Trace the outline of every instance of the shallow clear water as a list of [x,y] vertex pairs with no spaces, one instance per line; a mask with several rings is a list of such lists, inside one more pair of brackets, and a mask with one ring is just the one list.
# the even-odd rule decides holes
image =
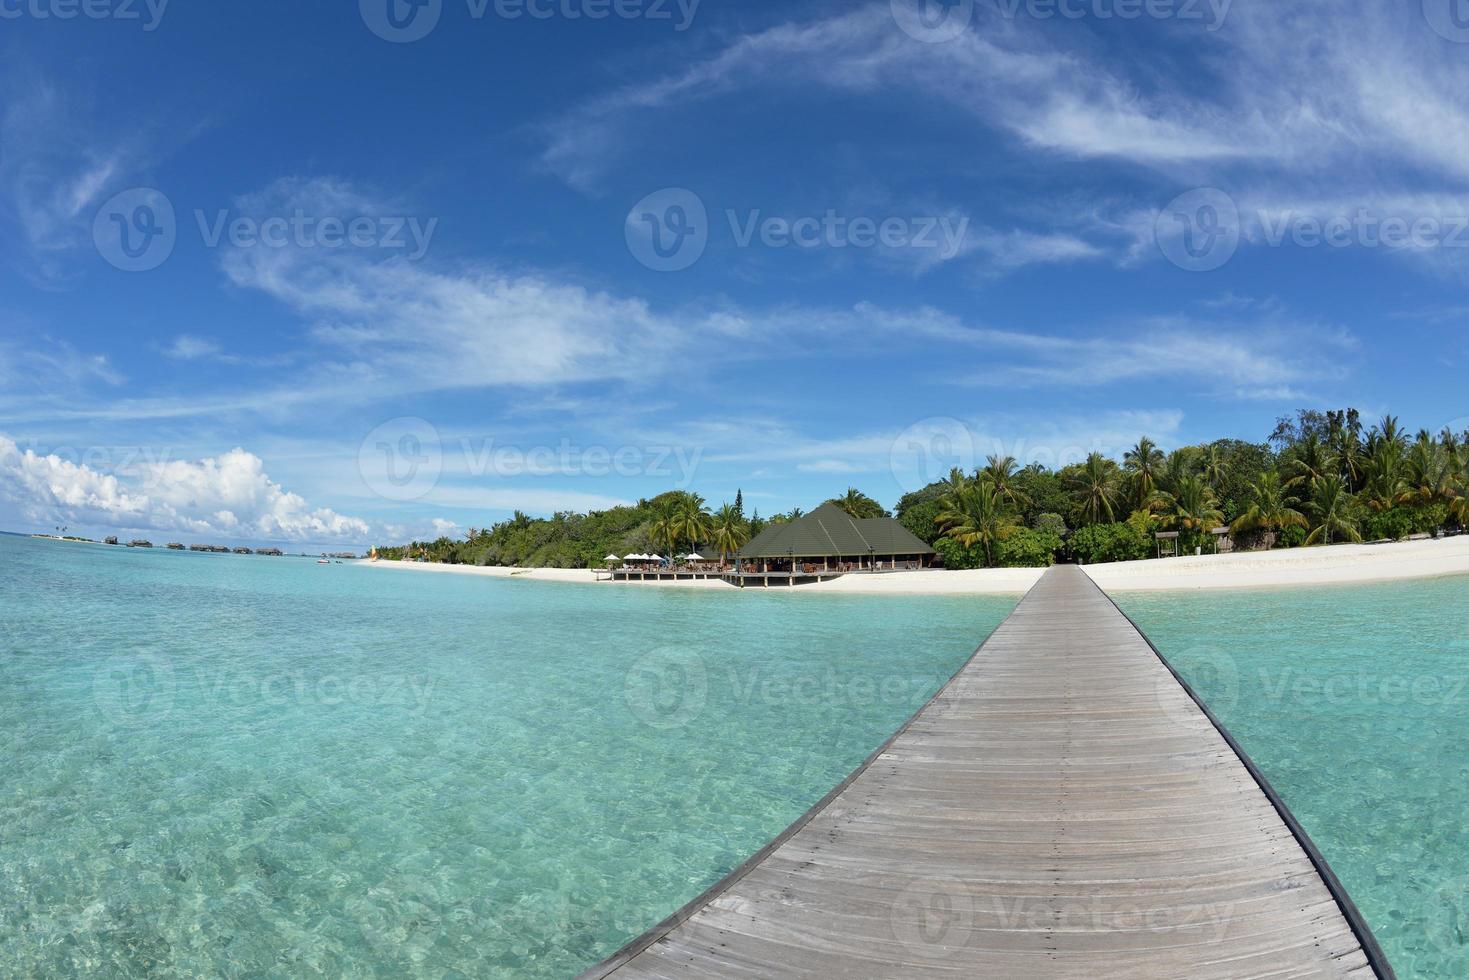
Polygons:
[[1462,980],[1469,975],[1469,575],[1408,583],[1269,591],[1118,595],[1119,602],[1203,697],[1270,779],[1327,859],[1363,913],[1401,980]]
[[7,975],[566,977],[578,972],[703,890],[820,798],[921,704],[1010,610],[1013,600],[686,591],[508,581],[270,558],[148,552],[0,536],[0,973]]

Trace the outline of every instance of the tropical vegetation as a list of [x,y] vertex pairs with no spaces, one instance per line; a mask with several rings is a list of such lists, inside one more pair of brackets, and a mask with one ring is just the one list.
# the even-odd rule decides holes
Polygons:
[[[971,471],[953,469],[947,476],[902,497],[891,515],[934,548],[948,567],[1022,566],[1074,559],[1089,563],[1150,557],[1157,553],[1156,532],[1177,532],[1180,551],[1211,550],[1218,530],[1226,527],[1237,549],[1263,549],[1388,539],[1469,528],[1469,432],[1409,433],[1390,415],[1369,426],[1355,409],[1301,412],[1280,419],[1268,439],[1259,443],[1228,439],[1165,450],[1146,437],[1114,459],[1098,452],[1058,470],[997,455]],[[537,520],[522,514],[467,535],[378,550],[386,558],[416,557],[452,563],[555,567],[601,567],[607,555],[640,552],[674,555],[696,550],[707,557],[732,555],[767,525],[801,517],[799,508],[767,518],[745,513],[742,493],[716,507],[691,491],[672,491],[634,505],[585,514],[566,512]],[[855,518],[882,517],[888,513],[877,500],[854,487],[828,501]]]

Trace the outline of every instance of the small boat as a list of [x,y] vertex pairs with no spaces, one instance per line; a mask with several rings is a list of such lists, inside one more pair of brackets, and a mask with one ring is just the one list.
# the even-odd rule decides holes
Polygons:
[[318,559],[315,564],[322,565],[330,565],[331,561],[327,559]]

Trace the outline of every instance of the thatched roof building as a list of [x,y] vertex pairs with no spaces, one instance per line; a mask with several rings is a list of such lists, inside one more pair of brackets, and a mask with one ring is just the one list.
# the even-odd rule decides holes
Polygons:
[[810,513],[787,523],[769,525],[739,551],[738,556],[743,564],[755,563],[763,569],[790,571],[789,564],[818,564],[825,568],[846,566],[874,568],[923,567],[932,563],[934,549],[891,517],[855,519],[833,503],[826,503]]

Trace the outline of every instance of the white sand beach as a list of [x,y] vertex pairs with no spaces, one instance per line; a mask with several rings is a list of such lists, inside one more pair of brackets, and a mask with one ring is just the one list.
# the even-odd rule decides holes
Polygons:
[[[1452,538],[1382,544],[1344,545],[1222,555],[1209,555],[1086,566],[1086,570],[1103,589],[1122,592],[1347,584],[1469,574],[1469,534]],[[954,571],[933,569],[913,572],[848,575],[842,578],[798,587],[796,593],[834,592],[874,594],[1018,594],[1027,591],[1040,576],[1042,569],[989,569]],[[462,566],[386,561],[358,563],[371,568],[590,584],[595,581],[593,572],[580,569],[532,569]],[[605,587],[734,589],[717,579],[654,583],[606,583]]]
[[1375,544],[1352,544],[1208,556],[1187,556],[1179,558],[1088,566],[1085,570],[1107,591],[1145,591],[1345,584],[1425,578],[1469,573],[1469,534],[1441,539]]

